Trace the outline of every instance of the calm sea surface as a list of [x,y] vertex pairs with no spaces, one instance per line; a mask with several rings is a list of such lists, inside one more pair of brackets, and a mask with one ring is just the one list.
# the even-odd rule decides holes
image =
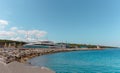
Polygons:
[[67,52],[53,54],[41,56],[34,58],[28,61],[33,65],[38,66],[44,66],[49,68],[55,71],[57,72],[55,73],[120,73],[120,49],[116,49],[115,48],[111,49],[101,50],[85,51],[81,51]]

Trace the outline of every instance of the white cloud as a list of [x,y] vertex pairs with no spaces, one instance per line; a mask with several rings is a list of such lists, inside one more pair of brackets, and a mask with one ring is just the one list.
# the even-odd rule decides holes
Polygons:
[[19,30],[17,31],[20,35],[21,34],[25,35],[26,40],[33,41],[37,38],[38,39],[45,36],[47,33],[46,31],[36,30],[28,30],[30,31],[24,30]]
[[8,21],[4,20],[0,20],[0,25],[8,25]]
[[13,36],[17,33],[10,31],[0,31],[0,36],[5,36],[10,37],[8,36]]
[[8,24],[8,21],[4,20],[0,20],[0,27],[2,30],[0,32],[0,38],[8,39],[9,36],[9,39],[14,40],[25,40],[34,41],[36,37],[37,39],[43,37],[48,33],[46,31],[36,30],[23,30],[19,29],[16,27],[12,27],[7,31],[4,30],[5,26],[9,25]]
[[12,27],[10,30],[14,31],[18,29],[17,27]]
[[4,29],[7,24],[8,26],[8,21],[4,20],[0,20],[0,28],[3,29]]
[[9,39],[11,40],[23,40],[19,37],[13,37],[11,38]]
[[35,41],[35,39],[33,38],[28,37],[26,41]]
[[21,41],[19,40],[24,41],[22,40],[27,41],[35,41],[37,37],[37,39],[38,39],[45,36],[47,33],[46,31],[36,30],[21,30],[16,27],[12,27],[9,31],[0,31],[0,37],[10,37],[11,40],[17,40]]
[[17,33],[26,35],[31,36],[42,37],[46,35],[48,33],[46,31],[34,30],[28,30],[30,31],[24,30],[17,30]]
[[27,31],[25,30],[18,30],[20,29],[16,30],[17,33],[22,34],[27,34]]
[[46,35],[48,33],[45,31],[39,31],[36,35],[35,33],[36,37],[42,37]]

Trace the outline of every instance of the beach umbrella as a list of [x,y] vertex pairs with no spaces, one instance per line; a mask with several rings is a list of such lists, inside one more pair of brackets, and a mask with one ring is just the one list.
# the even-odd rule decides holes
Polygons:
[[16,62],[14,62],[7,64],[0,62],[0,73],[56,73],[48,69],[47,68],[34,66],[28,65],[21,63],[14,61]]

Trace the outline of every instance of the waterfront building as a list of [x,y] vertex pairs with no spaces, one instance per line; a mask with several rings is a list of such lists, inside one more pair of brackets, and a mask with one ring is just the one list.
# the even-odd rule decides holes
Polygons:
[[97,49],[101,48],[99,47],[101,46],[97,45]]

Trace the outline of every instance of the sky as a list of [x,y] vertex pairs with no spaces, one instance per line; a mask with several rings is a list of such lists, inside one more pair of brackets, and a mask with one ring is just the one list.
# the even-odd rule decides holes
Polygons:
[[120,0],[0,0],[0,39],[22,40],[25,41],[25,40],[34,41],[39,39],[40,40],[51,40],[57,42],[66,42],[73,43],[92,44],[106,45],[115,46],[120,46]]

